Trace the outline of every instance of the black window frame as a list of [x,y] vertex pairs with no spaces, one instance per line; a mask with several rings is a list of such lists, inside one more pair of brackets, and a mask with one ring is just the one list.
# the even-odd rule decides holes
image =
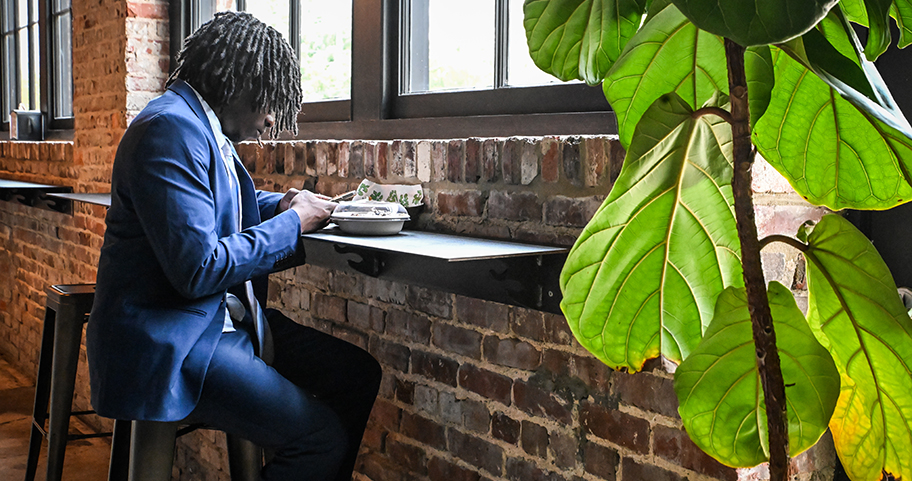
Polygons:
[[[304,104],[298,120],[298,136],[283,133],[279,139],[324,140],[360,139],[365,140],[427,139],[560,135],[614,135],[618,133],[616,117],[604,97],[601,87],[578,83],[531,87],[507,87],[494,90],[400,94],[401,60],[403,56],[399,41],[402,31],[400,16],[405,0],[353,0],[352,51],[352,85],[351,99]],[[190,30],[191,13],[199,0],[171,1],[171,46],[180,45]],[[291,33],[300,30],[299,19],[295,9],[297,1],[291,0]],[[172,66],[178,51],[171,50]]]
[[[54,61],[56,50],[52,50],[55,32],[54,22],[50,21],[53,0],[38,0],[38,12],[28,12],[37,14],[38,36],[38,65],[30,64],[30,104],[27,108],[41,111],[45,117],[48,138],[55,138],[54,131],[73,131],[75,110],[70,106],[71,116],[56,116],[54,106],[58,96],[51,77],[59,73],[71,81],[70,92],[74,92],[72,60],[72,48],[69,52],[69,72],[59,72],[60,66]],[[19,9],[14,5],[25,0],[0,0],[0,22],[6,22],[6,17],[11,11],[14,16]],[[0,130],[10,131],[9,113],[18,105],[7,105],[5,94],[0,100],[0,109],[2,109],[2,122]],[[19,71],[8,72],[9,61],[4,56],[0,62],[0,73],[3,77],[4,86],[10,80],[19,80]],[[31,64],[34,57],[35,40],[29,30],[28,50]],[[72,1],[70,1],[70,43],[72,47]],[[19,52],[18,43],[14,51]],[[31,10],[31,2],[27,10]],[[0,56],[4,55],[0,50]],[[38,79],[34,78],[37,73]]]

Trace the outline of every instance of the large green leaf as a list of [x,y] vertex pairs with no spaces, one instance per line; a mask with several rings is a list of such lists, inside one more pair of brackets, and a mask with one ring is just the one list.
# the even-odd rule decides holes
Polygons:
[[[729,38],[744,46],[768,45],[782,42],[803,34],[816,25],[839,0],[673,0],[674,4],[699,28],[723,37]],[[890,1],[888,0],[866,0],[870,1]]]
[[596,85],[601,82],[629,39],[636,32],[646,8],[646,0],[524,0],[524,24],[530,54],[535,64],[542,70],[562,80],[583,80],[590,85]]
[[895,19],[900,32],[900,38],[897,43],[898,48],[904,48],[912,42],[912,0],[895,0],[891,10],[891,14]]
[[[901,125],[905,118],[892,116],[885,108],[873,113],[860,106],[872,104],[864,94],[854,93],[851,102],[800,63],[780,52],[774,54],[776,81],[768,110],[754,127],[753,140],[761,155],[787,178],[796,191],[811,202],[838,210],[846,208],[867,209],[887,209],[912,199],[908,164],[912,166],[912,140]],[[887,118],[895,121],[887,124]]]
[[[750,315],[745,288],[728,288],[718,298],[713,319],[699,345],[675,372],[674,388],[679,400],[679,410],[685,428],[692,440],[705,452],[726,465],[736,467],[751,467],[769,460],[766,408],[757,367]],[[794,456],[813,446],[825,431],[840,392],[840,378],[831,356],[815,338],[789,290],[777,282],[769,284],[768,294],[776,335],[782,373],[785,385],[790,454]]]
[[[649,19],[630,41],[603,83],[604,94],[617,115],[620,141],[625,148],[629,146],[639,119],[647,109],[663,94],[675,92],[693,108],[698,108],[720,93],[728,94],[728,80],[724,44],[721,38],[698,29],[671,4]],[[773,81],[771,58],[768,47],[751,48],[746,56],[751,111],[752,115],[761,115],[768,103]]]
[[889,26],[890,12],[893,0],[864,0],[868,22],[868,37],[864,52],[868,60],[873,61],[887,50],[891,41],[891,35]]
[[693,117],[691,108],[676,94],[662,96],[643,116],[619,177],[611,193],[584,230],[571,251],[561,274],[562,309],[574,334],[581,344],[610,367],[639,371],[646,360],[661,355],[678,363],[695,347],[711,317],[715,300],[725,286],[741,284],[740,249],[736,234],[731,191],[731,128],[715,116]]
[[809,293],[808,321],[818,338],[831,353],[842,376],[842,390],[830,426],[838,453],[849,477],[856,481],[879,480],[883,469],[901,479],[912,477],[912,322],[898,295],[891,273],[869,240],[850,223],[839,215],[827,215],[808,233],[804,231],[798,235],[809,244],[806,252]]

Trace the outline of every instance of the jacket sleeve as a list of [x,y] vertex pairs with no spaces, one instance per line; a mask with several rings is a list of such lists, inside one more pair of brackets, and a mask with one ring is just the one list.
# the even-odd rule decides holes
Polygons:
[[[286,258],[294,251],[300,233],[300,222],[295,212],[286,212],[239,232],[230,227],[236,219],[225,182],[228,178],[215,171],[218,152],[210,142],[208,132],[199,120],[188,116],[162,114],[149,122],[126,168],[130,202],[149,244],[171,285],[186,298],[196,298],[219,292],[257,276],[268,274],[279,259]],[[277,204],[280,194],[265,195],[262,202],[258,199],[261,211]]]

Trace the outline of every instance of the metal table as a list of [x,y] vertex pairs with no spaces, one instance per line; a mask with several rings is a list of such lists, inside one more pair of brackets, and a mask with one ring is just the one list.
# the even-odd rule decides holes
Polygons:
[[111,193],[49,193],[48,197],[65,201],[75,202],[79,202],[110,207],[111,201]]

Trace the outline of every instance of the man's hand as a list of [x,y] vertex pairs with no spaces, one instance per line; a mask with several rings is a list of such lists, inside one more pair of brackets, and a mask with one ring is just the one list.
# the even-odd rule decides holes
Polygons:
[[300,219],[302,233],[312,232],[326,226],[333,211],[338,204],[330,201],[326,197],[307,191],[297,191],[297,189],[290,189],[279,203],[279,210],[283,211],[287,209],[291,209],[297,213]]

